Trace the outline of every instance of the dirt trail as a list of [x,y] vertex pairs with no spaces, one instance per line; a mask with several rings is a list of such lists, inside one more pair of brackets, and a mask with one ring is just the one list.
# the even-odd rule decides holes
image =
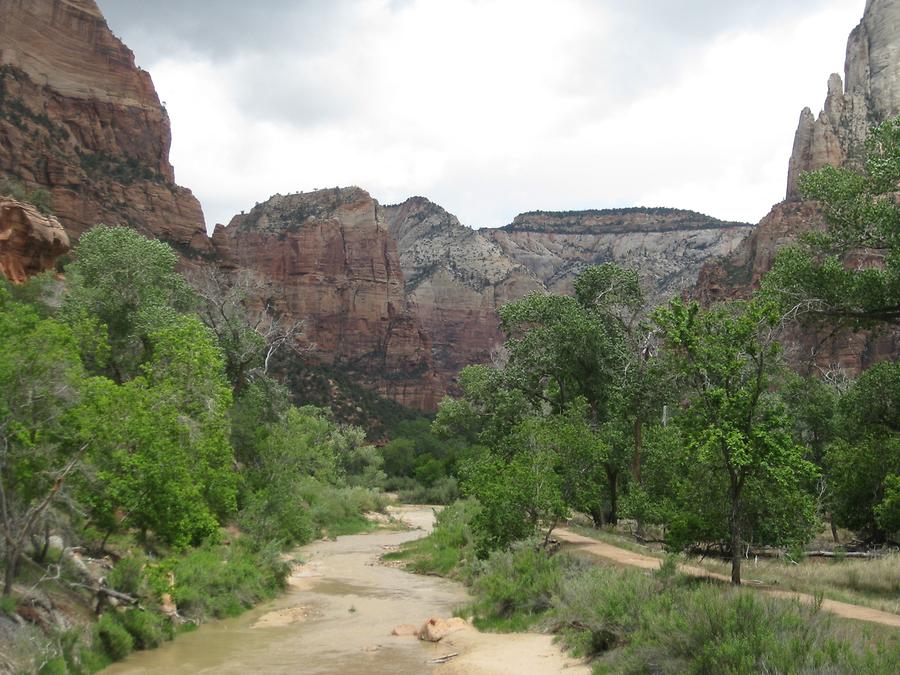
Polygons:
[[[576,547],[580,550],[621,565],[651,570],[659,568],[662,561],[657,558],[637,553],[578,534],[566,528],[561,528],[554,531],[556,538]],[[900,615],[858,605],[826,599],[821,604],[822,609],[843,618],[865,621],[900,628]],[[815,603],[814,595],[778,589],[765,585],[755,584],[749,587],[776,597],[799,600],[801,602],[811,604]],[[707,578],[730,583],[730,577],[709,571],[700,567],[688,565],[679,565],[679,571],[688,575],[701,578]]]

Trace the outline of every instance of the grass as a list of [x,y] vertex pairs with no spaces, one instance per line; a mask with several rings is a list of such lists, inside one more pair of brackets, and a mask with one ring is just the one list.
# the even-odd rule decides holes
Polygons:
[[[823,596],[829,599],[866,606],[893,613],[900,613],[900,555],[893,554],[874,559],[807,558],[795,563],[787,559],[745,560],[741,574],[747,579],[753,579],[782,589]],[[688,562],[718,573],[729,573],[730,565],[721,560],[688,558]]]
[[[765,558],[744,560],[741,577],[748,581],[756,581],[782,589],[822,596],[832,600],[856,604],[894,613],[900,613],[900,555],[892,554],[881,558],[869,559],[829,558],[804,558],[795,563],[788,558],[778,559]],[[572,530],[582,535],[634,552],[663,559],[666,555],[664,551],[639,544],[626,534],[575,525]],[[701,558],[694,556],[679,556],[680,562],[700,567],[724,575],[730,575],[730,562],[714,558]]]

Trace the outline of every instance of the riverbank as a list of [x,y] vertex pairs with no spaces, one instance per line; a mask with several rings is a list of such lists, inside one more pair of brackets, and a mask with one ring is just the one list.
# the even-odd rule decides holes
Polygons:
[[[435,518],[431,507],[391,507],[391,515],[415,528],[403,531],[387,530],[338,537],[335,541],[319,541],[296,550],[292,555],[303,562],[295,566],[284,595],[236,618],[211,622],[151,651],[137,653],[103,671],[108,675],[164,673],[338,673],[366,675],[416,675],[433,670],[444,675],[467,673],[490,675],[509,673],[588,673],[587,668],[566,669],[578,663],[563,656],[547,634],[483,634],[470,627],[453,634],[438,643],[427,643],[411,637],[391,636],[391,629],[400,624],[420,624],[430,616],[448,616],[471,599],[463,585],[434,576],[420,576],[378,562],[385,551],[428,534]],[[451,653],[459,654],[443,666],[431,662]]]

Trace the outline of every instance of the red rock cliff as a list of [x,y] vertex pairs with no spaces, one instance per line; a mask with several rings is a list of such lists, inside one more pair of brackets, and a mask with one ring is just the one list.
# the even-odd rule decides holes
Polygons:
[[209,249],[201,207],[191,192],[174,184],[174,171],[168,159],[171,136],[168,115],[160,103],[149,75],[135,66],[133,53],[110,31],[94,0],[0,0],[0,178],[13,178],[30,188],[41,187],[50,190],[53,210],[73,239],[95,224],[129,225],[148,235],[165,238],[181,248]]
[[217,228],[212,243],[227,265],[254,272],[278,289],[276,309],[287,315],[307,320],[305,338],[312,346],[312,358],[319,363],[336,366],[356,375],[361,383],[406,406],[426,411],[434,410],[443,390],[432,363],[431,344],[405,294],[403,275],[394,239],[389,235],[381,206],[360,188],[346,188],[283,196],[277,195],[244,215],[236,216],[226,228]]
[[0,195],[0,274],[15,283],[21,283],[29,277],[53,268],[57,258],[69,250],[69,239],[64,229],[55,217],[43,214],[35,207]]

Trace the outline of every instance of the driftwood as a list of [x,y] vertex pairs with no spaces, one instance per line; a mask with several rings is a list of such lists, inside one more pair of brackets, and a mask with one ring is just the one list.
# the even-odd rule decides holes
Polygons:
[[446,663],[459,655],[458,651],[457,653],[453,653],[433,659],[431,659],[430,663],[435,664],[442,664]]
[[879,558],[890,554],[890,552],[866,551],[836,551],[819,550],[815,551],[807,551],[803,553],[807,557],[844,558],[869,558],[867,559]]

